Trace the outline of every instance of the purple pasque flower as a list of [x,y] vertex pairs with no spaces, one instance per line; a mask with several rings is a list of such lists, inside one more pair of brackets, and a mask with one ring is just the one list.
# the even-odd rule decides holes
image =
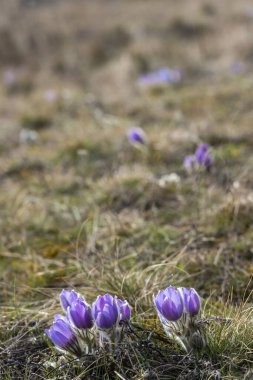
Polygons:
[[8,86],[12,86],[17,82],[18,76],[16,72],[12,69],[8,69],[4,71],[3,77],[4,83]]
[[56,91],[52,89],[49,89],[44,92],[44,96],[45,100],[49,102],[50,103],[54,102],[57,98],[57,93]]
[[138,81],[139,85],[144,86],[153,86],[171,83],[175,83],[179,82],[182,78],[182,74],[180,70],[176,68],[174,69],[166,67],[164,67],[159,69],[152,72],[142,74],[139,78]]
[[186,156],[184,159],[184,160],[183,164],[185,169],[189,172],[191,172],[194,168],[196,166],[197,160],[196,162],[196,157],[193,155],[189,155],[191,156]]
[[146,142],[146,137],[145,133],[141,128],[137,127],[133,127],[128,130],[127,135],[129,142],[133,144],[145,144]]
[[56,318],[53,324],[49,329],[45,330],[45,332],[49,337],[54,344],[56,346],[62,349],[67,350],[71,349],[76,339],[74,333],[67,320],[63,318],[57,318],[57,315]]
[[213,158],[210,152],[210,146],[207,144],[204,143],[199,145],[195,153],[195,157],[198,164],[203,166],[209,169],[213,162]]
[[245,67],[243,63],[241,62],[234,62],[230,67],[230,69],[229,67],[231,73],[234,74],[240,74],[244,72],[245,71]]
[[89,329],[93,326],[93,322],[92,313],[90,305],[86,303],[86,302],[80,299],[78,299],[72,303],[67,309],[67,315],[71,325],[79,329]]
[[119,321],[126,321],[130,320],[131,316],[131,308],[129,304],[126,300],[122,301],[121,299],[117,298],[115,298],[116,303],[118,307],[119,313]]
[[114,297],[113,298],[110,294],[106,294],[102,296],[98,296],[96,300],[93,304],[92,306],[92,310],[93,318],[98,329],[109,329],[113,327],[118,321],[119,317],[119,313],[117,304]]
[[194,288],[190,288],[190,289],[182,287],[183,288],[179,288],[184,304],[184,308],[187,313],[192,317],[197,315],[200,311],[201,307],[201,301],[200,297],[197,292]]
[[164,290],[160,290],[157,295],[158,296],[154,297],[154,302],[156,307],[162,318],[163,319],[170,321],[176,321],[182,316],[183,310],[183,302],[180,293],[177,289],[172,286],[170,286]]
[[63,289],[60,295],[60,302],[63,310],[66,311],[69,306],[71,306],[71,304],[79,299],[81,299],[81,296],[73,290],[70,291],[68,290]]

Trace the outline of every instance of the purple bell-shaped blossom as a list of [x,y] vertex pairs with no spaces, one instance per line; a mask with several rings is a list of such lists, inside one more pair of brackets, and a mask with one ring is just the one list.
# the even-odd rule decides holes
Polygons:
[[184,308],[187,313],[192,317],[197,315],[200,311],[201,305],[201,300],[198,294],[194,288],[186,289],[188,288],[181,287],[183,288],[179,288],[179,290],[183,299],[184,304]]
[[123,301],[118,298],[116,298],[116,303],[118,307],[119,313],[119,321],[126,321],[130,320],[131,316],[131,308],[129,304],[126,300]]
[[76,301],[81,298],[80,295],[73,290],[70,291],[68,290],[63,289],[60,295],[60,302],[63,310],[66,311],[69,306]]
[[68,351],[78,356],[80,355],[81,351],[80,347],[72,329],[68,322],[64,318],[57,318],[57,315],[53,324],[49,329],[45,330],[45,332],[49,337],[53,343],[56,347],[62,350]]
[[103,296],[98,296],[96,300],[93,304],[92,306],[92,310],[93,318],[98,329],[109,329],[115,326],[119,318],[119,316],[118,307],[114,298],[110,294],[106,294]]
[[183,310],[183,302],[180,293],[177,289],[172,286],[167,287],[164,291],[160,290],[157,295],[154,299],[154,304],[155,302],[156,307],[163,319],[170,321],[176,321],[182,316]]
[[210,168],[213,162],[213,158],[210,152],[210,148],[208,144],[200,144],[197,149],[195,153],[196,160],[199,165],[203,166],[208,169]]
[[130,128],[127,133],[127,136],[130,143],[135,144],[145,144],[146,142],[146,137],[145,133],[142,129],[138,127],[133,127],[135,128]]
[[76,328],[81,329],[90,329],[93,325],[93,321],[91,307],[85,302],[79,299],[78,299],[72,303],[68,308],[67,311],[67,315],[71,325]]

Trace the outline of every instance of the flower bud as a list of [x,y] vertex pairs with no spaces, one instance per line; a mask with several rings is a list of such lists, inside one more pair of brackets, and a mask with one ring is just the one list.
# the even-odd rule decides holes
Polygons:
[[72,326],[75,327],[79,329],[88,329],[92,327],[93,323],[91,308],[87,303],[79,299],[76,300],[76,301],[71,304],[72,305],[68,307],[67,312],[68,318]]
[[183,304],[181,296],[178,290],[173,287],[174,286],[169,286],[168,288],[163,291],[159,291],[156,297],[154,297],[154,302],[158,311],[165,320],[172,321],[176,321],[182,316],[183,310]]
[[103,296],[98,296],[95,302],[93,303],[92,308],[92,312],[95,323],[98,329],[109,329],[113,327],[116,323],[118,320],[119,314],[117,305],[115,300],[110,294],[106,294]]

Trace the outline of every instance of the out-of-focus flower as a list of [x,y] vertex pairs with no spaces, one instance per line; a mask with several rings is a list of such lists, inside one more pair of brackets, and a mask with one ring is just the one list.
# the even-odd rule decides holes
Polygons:
[[71,303],[67,310],[67,315],[70,322],[73,327],[80,329],[90,329],[93,325],[92,313],[91,308],[86,302],[79,299],[77,299],[77,300]]
[[245,67],[243,63],[241,62],[237,62],[233,63],[230,67],[230,72],[233,74],[241,74],[245,71]]
[[145,132],[140,128],[138,127],[133,127],[135,128],[130,128],[127,133],[127,136],[130,143],[135,144],[145,144],[147,140]]
[[131,316],[131,309],[129,303],[125,300],[123,301],[118,298],[115,298],[117,306],[118,306],[119,314],[119,321],[125,321],[130,320]]
[[60,295],[60,302],[63,310],[66,311],[67,311],[67,308],[73,304],[71,303],[73,303],[79,299],[81,299],[81,296],[73,290],[70,291],[63,289]]
[[81,349],[72,329],[67,321],[61,318],[59,318],[55,320],[53,324],[49,329],[45,330],[45,332],[49,337],[53,343],[58,349],[62,350],[67,351],[79,357],[81,353]]
[[3,80],[5,85],[9,87],[10,85],[10,87],[16,84],[18,77],[17,73],[12,69],[8,69],[4,71],[3,76]]
[[36,131],[24,128],[20,131],[19,138],[21,143],[34,143],[38,138],[38,133]]
[[175,173],[170,173],[172,174],[167,174],[162,176],[159,180],[158,183],[160,187],[165,188],[168,186],[173,185],[179,185],[179,184],[181,180],[179,176]]
[[210,151],[210,146],[207,144],[203,143],[198,146],[196,150],[195,155],[187,156],[184,159],[183,165],[188,172],[192,172],[192,171],[201,167],[205,168],[208,171],[211,167],[213,163],[214,160],[212,155]]
[[160,290],[157,295],[154,299],[154,303],[155,303],[157,309],[162,316],[164,318],[169,321],[175,321],[179,319],[182,315],[183,311],[183,302],[180,293],[177,289],[172,286],[167,287],[164,291]]
[[95,302],[93,303],[92,307],[93,317],[97,328],[100,329],[110,329],[115,326],[118,320],[119,316],[118,308],[114,296],[113,298],[110,294],[106,294],[103,296],[98,296]]
[[189,172],[193,171],[196,166],[197,160],[196,162],[196,157],[192,155],[188,156],[187,155],[184,159],[184,160],[183,164],[185,169]]
[[58,95],[56,91],[52,89],[49,89],[44,92],[44,98],[47,102],[52,103],[57,100]]
[[165,67],[155,71],[147,73],[142,74],[138,79],[138,83],[139,85],[144,87],[149,86],[155,86],[167,84],[173,84],[179,82],[182,78],[182,74],[180,70],[176,68],[172,69],[167,67]]
[[208,169],[209,168],[210,168],[213,162],[213,158],[210,152],[210,146],[207,144],[200,144],[197,149],[195,153],[196,160],[198,164],[203,166]]
[[184,305],[184,310],[192,317],[196,316],[200,312],[201,304],[201,300],[198,294],[194,288],[186,289],[188,288],[181,287],[183,288],[179,288],[183,301]]

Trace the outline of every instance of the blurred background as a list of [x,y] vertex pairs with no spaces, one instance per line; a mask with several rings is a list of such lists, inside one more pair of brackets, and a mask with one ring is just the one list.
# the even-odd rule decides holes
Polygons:
[[[134,247],[140,254],[126,268],[140,262],[145,266],[162,257],[158,244],[165,244],[165,258],[167,233],[161,232],[162,243],[156,240],[157,231],[147,232],[148,239],[144,236],[149,226],[160,223],[162,229],[173,225],[180,233],[185,228],[195,235],[194,223],[200,224],[204,234],[215,234],[215,249],[209,247],[206,253],[216,255],[223,235],[225,247],[229,239],[233,245],[230,265],[240,270],[235,262],[234,247],[243,238],[244,270],[239,282],[224,274],[222,265],[218,274],[215,260],[212,268],[214,288],[222,285],[222,294],[228,292],[222,281],[230,281],[241,296],[252,267],[249,267],[251,234],[248,230],[252,213],[252,183],[250,174],[252,166],[253,78],[253,2],[237,0],[49,0],[1,0],[0,25],[0,118],[1,192],[0,196],[1,216],[1,280],[5,288],[11,278],[31,287],[83,283],[75,274],[80,271],[76,257],[76,244],[82,223],[86,221],[81,253],[92,269],[101,258],[111,264],[111,257],[99,252],[115,252],[116,241],[122,242],[121,253],[125,257]],[[185,156],[193,153],[200,142],[207,142],[214,150],[215,162],[214,169],[199,187],[194,178],[187,177],[182,164]],[[139,151],[131,146],[126,138],[127,130],[133,126],[140,126],[145,130],[150,149]],[[182,180],[182,188],[167,191],[159,185],[159,177],[175,172]],[[97,247],[93,233],[94,225],[98,226],[101,240]],[[126,243],[116,229],[127,226]],[[141,235],[137,243],[131,240],[135,233]],[[201,264],[196,260],[197,265],[190,268],[195,273]],[[90,253],[98,252],[97,258]]]
[[180,0],[128,0],[71,0],[1,0],[0,31],[0,61],[3,83],[20,91],[34,91],[37,87],[62,91],[65,87],[72,86],[80,88],[84,93],[91,92],[104,104],[110,106],[120,106],[121,110],[135,105],[139,101],[136,80],[141,73],[150,71],[166,66],[180,68],[184,74],[184,80],[194,82],[199,79],[211,81],[218,80],[225,75],[252,69],[253,49],[252,35],[253,27],[253,5],[251,1],[229,0],[196,0],[192,1]]

